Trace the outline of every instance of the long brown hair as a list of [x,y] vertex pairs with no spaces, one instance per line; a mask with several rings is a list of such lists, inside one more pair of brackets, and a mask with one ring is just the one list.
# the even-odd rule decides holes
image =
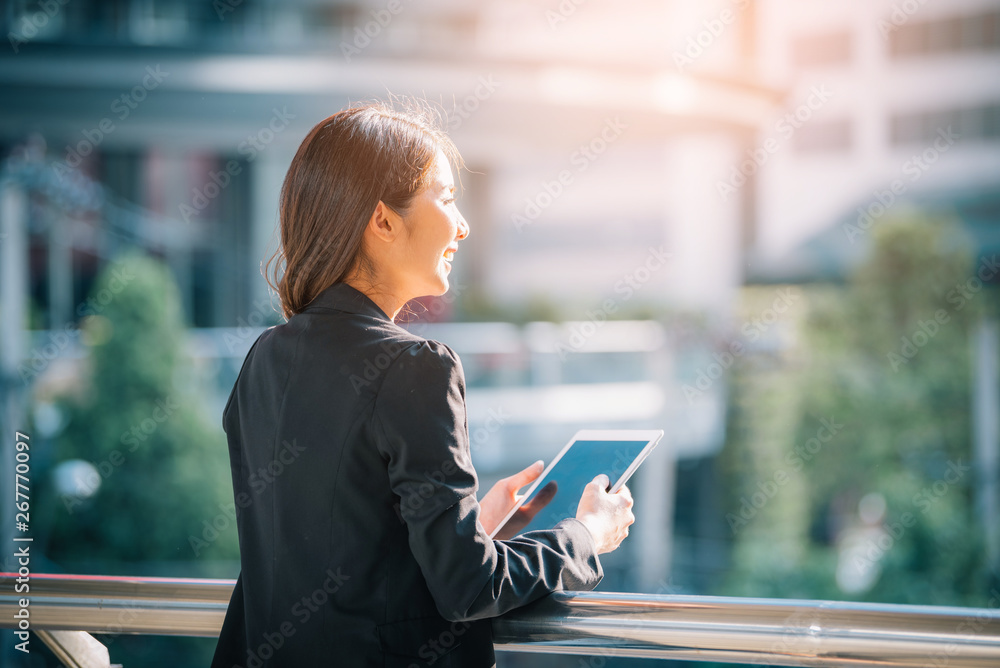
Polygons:
[[405,110],[397,110],[379,101],[351,107],[322,120],[306,136],[293,159],[282,186],[279,206],[280,246],[265,266],[265,279],[280,297],[283,315],[288,318],[302,311],[323,290],[357,272],[371,279],[374,270],[363,249],[364,231],[379,200],[401,216],[406,214],[414,198],[426,184],[427,174],[440,148],[456,166],[462,161],[453,143],[439,127],[429,104],[407,99]]

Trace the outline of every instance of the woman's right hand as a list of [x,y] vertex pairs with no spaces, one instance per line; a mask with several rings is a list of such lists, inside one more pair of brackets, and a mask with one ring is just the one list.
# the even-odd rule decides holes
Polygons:
[[628,488],[624,486],[614,494],[610,494],[606,491],[610,483],[608,475],[600,474],[586,486],[578,507],[576,518],[587,526],[597,545],[598,555],[616,550],[628,533],[628,528],[635,520],[631,509],[633,505],[633,499]]

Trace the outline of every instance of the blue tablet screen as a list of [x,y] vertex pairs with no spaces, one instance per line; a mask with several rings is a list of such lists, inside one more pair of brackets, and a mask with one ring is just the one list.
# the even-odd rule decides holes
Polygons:
[[555,496],[520,532],[551,528],[563,519],[576,516],[578,504],[587,483],[600,473],[607,474],[612,486],[616,482],[648,444],[648,440],[632,441],[579,440],[567,451],[526,501],[526,506],[551,480],[557,484]]

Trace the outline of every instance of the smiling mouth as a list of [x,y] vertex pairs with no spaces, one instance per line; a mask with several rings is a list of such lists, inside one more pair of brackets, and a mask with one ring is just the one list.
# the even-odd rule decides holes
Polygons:
[[443,256],[446,261],[451,262],[453,259],[455,252],[454,250],[446,250]]

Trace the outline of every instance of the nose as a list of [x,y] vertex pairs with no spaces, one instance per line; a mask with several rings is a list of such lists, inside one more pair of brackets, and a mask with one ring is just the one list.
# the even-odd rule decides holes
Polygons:
[[462,240],[468,237],[470,232],[470,228],[465,218],[459,212],[459,224],[456,239]]

